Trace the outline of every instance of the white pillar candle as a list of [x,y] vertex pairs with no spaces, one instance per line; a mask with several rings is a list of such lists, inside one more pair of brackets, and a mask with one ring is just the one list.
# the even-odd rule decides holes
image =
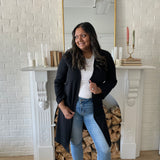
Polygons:
[[28,60],[31,59],[31,53],[29,51],[27,54]]
[[42,59],[42,66],[46,67],[47,65],[47,59],[48,58],[44,57]]
[[114,47],[114,63],[116,61],[117,57],[117,47]]
[[45,57],[47,57],[47,44],[45,44]]
[[47,60],[48,55],[47,54],[47,44],[45,44],[45,54],[43,58],[42,57],[43,66],[46,67],[48,65]]
[[116,65],[116,66],[120,66],[121,64],[121,60],[120,59],[116,59],[116,63],[115,61]]
[[123,51],[122,47],[119,47],[119,58],[121,61],[122,57],[122,49]]
[[31,53],[29,52],[27,53],[28,61],[28,66],[31,67],[32,66],[32,62]]
[[35,52],[35,66],[38,66],[39,65],[39,61],[38,54],[39,53]]
[[41,44],[41,52],[42,58],[44,56],[43,51],[43,44]]
[[41,44],[41,63],[42,61],[41,65],[43,66],[44,56],[43,48],[43,44]]
[[35,53],[33,53],[32,62],[32,66],[35,67]]
[[35,67],[35,58],[33,53],[32,55],[29,51],[27,54],[28,60],[28,66],[33,67]]
[[112,48],[111,53],[112,58],[114,61],[114,50]]

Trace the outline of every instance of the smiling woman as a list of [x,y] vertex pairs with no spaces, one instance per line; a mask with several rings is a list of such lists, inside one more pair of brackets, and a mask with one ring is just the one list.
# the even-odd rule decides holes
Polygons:
[[[75,42],[78,47],[82,50],[83,50],[84,53],[89,50],[90,50],[90,40],[89,35],[85,32],[84,31],[82,28],[77,28],[76,32],[75,33]],[[89,58],[91,57],[87,57],[85,58]]]
[[65,50],[69,49],[71,46],[71,38],[72,40],[71,32],[75,25],[82,22],[90,22],[95,28],[97,33],[98,39],[102,48],[111,52],[112,49],[115,45],[115,34],[116,34],[115,30],[116,10],[115,8],[116,0],[80,0],[82,1],[74,0],[64,0],[64,28],[65,46]]
[[82,138],[83,124],[84,123],[94,142],[96,148],[97,154],[97,160],[107,159],[110,160],[111,158],[110,145],[111,147],[111,141],[105,117],[102,100],[107,96],[117,83],[114,63],[110,53],[104,50],[102,50],[97,39],[97,35],[95,30],[91,23],[87,22],[83,22],[76,25],[72,32],[72,47],[66,51],[61,60],[59,65],[54,83],[57,103],[58,103],[59,111],[57,123],[56,134],[55,140],[62,145],[69,153],[69,144],[70,144],[72,156],[73,160],[83,160]]

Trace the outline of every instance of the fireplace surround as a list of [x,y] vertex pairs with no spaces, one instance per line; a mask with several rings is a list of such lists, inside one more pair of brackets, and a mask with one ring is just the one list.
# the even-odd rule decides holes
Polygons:
[[[118,82],[115,88],[112,90],[111,95],[115,98],[119,105],[121,110],[122,119],[121,126],[121,133],[120,154],[121,158],[126,159],[134,159],[139,156],[141,147],[141,128],[142,122],[143,90],[143,84],[144,78],[143,80],[144,71],[150,69],[156,68],[152,66],[116,66],[117,78]],[[54,92],[54,81],[56,74],[57,67],[26,67],[21,69],[24,71],[29,71],[30,77],[31,106],[32,108],[33,133],[34,155],[34,160],[42,160],[46,159],[53,160],[55,159],[54,148],[54,117],[55,111],[57,106],[56,99]]]

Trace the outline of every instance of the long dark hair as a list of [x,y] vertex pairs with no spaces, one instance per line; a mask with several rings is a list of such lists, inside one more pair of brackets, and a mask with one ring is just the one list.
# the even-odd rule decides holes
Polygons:
[[95,56],[95,60],[100,63],[98,63],[98,67],[103,66],[106,68],[107,67],[106,60],[103,56],[100,55],[101,48],[98,41],[96,32],[93,26],[88,22],[84,22],[79,24],[73,29],[72,34],[72,49],[71,47],[70,51],[72,54],[72,67],[74,68],[78,67],[80,69],[85,69],[85,65],[86,63],[85,58],[81,49],[78,48],[75,42],[75,32],[77,28],[81,28],[88,34],[90,38],[90,42],[92,54],[93,52]]

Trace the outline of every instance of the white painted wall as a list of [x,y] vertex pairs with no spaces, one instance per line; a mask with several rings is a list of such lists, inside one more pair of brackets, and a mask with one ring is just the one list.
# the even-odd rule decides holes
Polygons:
[[142,121],[143,119],[142,129],[141,150],[158,150],[158,147],[160,135],[160,77],[160,43],[159,39],[160,35],[160,4],[159,0],[117,0],[117,46],[123,46],[124,50],[124,57],[128,56],[126,52],[126,27],[128,26],[130,30],[130,42],[132,42],[132,30],[135,29],[136,37],[135,52],[133,56],[142,59],[143,64],[156,66],[157,68],[156,70],[146,71],[144,78],[144,97],[143,114]]
[[17,155],[26,155],[33,154],[32,129],[32,122],[30,101],[29,78],[29,73],[21,71],[21,68],[27,66],[27,52],[29,51],[32,53],[36,51],[40,52],[40,43],[48,44],[48,49],[63,50],[62,31],[62,8],[60,0],[0,0],[0,156]]

